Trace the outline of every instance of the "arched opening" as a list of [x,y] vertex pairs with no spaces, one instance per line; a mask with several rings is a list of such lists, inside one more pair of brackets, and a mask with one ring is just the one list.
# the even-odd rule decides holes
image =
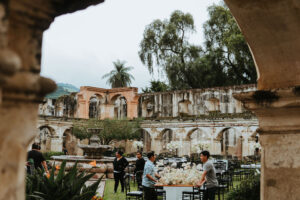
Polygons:
[[63,145],[63,150],[65,149],[67,150],[67,154],[70,155],[76,155],[77,153],[77,141],[76,137],[73,136],[71,132],[71,129],[67,129],[64,131],[63,138],[63,142],[62,147]]
[[148,152],[151,151],[151,141],[152,143],[151,135],[146,130],[142,129],[141,132],[141,136],[143,143],[143,150],[144,152]]
[[167,150],[167,144],[171,142],[171,141],[175,139],[173,135],[173,131],[170,129],[164,129],[161,134],[162,149],[165,150]]
[[202,150],[210,150],[211,146],[211,139],[210,135],[206,132],[198,128],[197,128],[190,131],[187,136],[187,140],[190,142],[190,152],[193,153],[200,153],[197,151]]
[[89,101],[89,118],[100,119],[101,117],[101,101],[102,97],[99,95],[95,95],[91,96],[91,97]]
[[119,95],[114,96],[111,100],[112,105],[114,106],[113,109],[113,118],[118,119],[123,119],[127,118],[127,101],[125,97],[119,94]]
[[242,147],[243,139],[240,133],[234,128],[225,128],[218,134],[217,138],[220,142],[221,152],[222,155],[232,157],[241,157],[242,155]]
[[39,129],[39,135],[36,137],[35,142],[39,144],[40,144],[41,150],[43,152],[47,152],[52,150],[51,145],[51,140],[55,135],[55,130],[49,126],[41,126]]

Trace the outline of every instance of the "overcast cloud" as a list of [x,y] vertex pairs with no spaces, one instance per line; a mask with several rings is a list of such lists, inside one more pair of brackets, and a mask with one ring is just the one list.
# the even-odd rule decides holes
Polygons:
[[193,15],[197,31],[190,39],[195,44],[202,44],[204,39],[202,25],[208,18],[207,7],[214,3],[218,3],[220,0],[106,0],[106,2],[75,13],[57,17],[50,27],[44,34],[42,60],[42,75],[50,78],[58,82],[69,83],[78,87],[83,86],[94,86],[104,88],[109,88],[102,76],[112,70],[113,66],[112,62],[118,59],[127,61],[127,65],[135,67],[132,73],[135,78],[132,85],[136,87],[142,88],[149,85],[150,80],[159,79],[158,75],[151,76],[146,67],[141,62],[138,56],[139,46],[146,25],[150,24],[154,19],[167,19],[174,10],[180,10],[184,12],[188,12]]

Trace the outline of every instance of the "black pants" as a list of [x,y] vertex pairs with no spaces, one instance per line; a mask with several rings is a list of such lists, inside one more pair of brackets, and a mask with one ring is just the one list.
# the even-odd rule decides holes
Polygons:
[[125,172],[120,172],[122,173],[114,173],[114,178],[115,182],[114,191],[117,192],[118,186],[120,181],[121,184],[122,192],[124,192],[124,178]]
[[143,186],[144,198],[144,200],[157,200],[157,195],[155,189],[156,188],[151,188]]
[[204,195],[203,199],[206,200],[215,200],[215,196],[216,188],[208,188],[204,191]]

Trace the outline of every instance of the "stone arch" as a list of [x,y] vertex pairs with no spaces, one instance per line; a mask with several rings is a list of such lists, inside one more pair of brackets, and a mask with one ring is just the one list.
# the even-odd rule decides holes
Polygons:
[[89,104],[89,108],[88,113],[89,118],[91,118],[100,119],[101,117],[101,104],[103,99],[102,95],[98,94],[95,94],[90,96],[88,104]]
[[127,98],[121,94],[117,94],[113,96],[110,101],[113,106],[113,118],[119,119],[126,118],[127,118]]
[[174,134],[172,129],[166,128],[162,130],[158,137],[158,139],[160,139],[161,140],[162,150],[166,150],[166,145],[170,142],[174,140],[175,140],[175,134]]
[[43,152],[47,151],[51,151],[51,138],[55,137],[57,135],[55,131],[55,129],[48,125],[43,125],[38,128],[39,132],[38,136],[36,137],[35,142],[40,144],[41,150]]
[[227,127],[223,129],[217,134],[216,140],[220,141],[221,147],[221,154],[227,156],[234,156],[241,157],[242,155],[242,147],[243,137],[240,132],[236,131],[238,130],[232,127]]
[[192,152],[193,143],[194,144],[198,142],[205,143],[211,145],[211,137],[207,132],[202,129],[198,128],[193,128],[195,129],[190,130],[187,135],[186,137],[186,141],[188,141],[190,148],[190,152]]
[[144,129],[141,129],[141,136],[143,143],[144,146],[143,149],[144,152],[148,152],[151,151],[152,139],[150,133]]

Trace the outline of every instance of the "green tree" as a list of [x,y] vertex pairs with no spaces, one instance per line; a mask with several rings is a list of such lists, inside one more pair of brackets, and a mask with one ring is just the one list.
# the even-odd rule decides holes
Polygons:
[[[190,62],[193,57],[197,57],[201,50],[200,47],[189,44],[188,39],[188,35],[194,32],[195,30],[193,17],[189,13],[185,14],[180,11],[176,11],[171,14],[170,19],[162,21],[160,20],[156,20],[146,27],[143,38],[142,42],[140,44],[140,48],[139,55],[141,60],[143,64],[147,65],[149,72],[152,73],[155,65],[162,67],[168,77],[171,87],[178,90],[178,82],[181,82],[180,88],[189,88],[189,80],[186,78],[184,69],[187,67],[187,63]],[[179,80],[174,81],[173,74],[167,73],[174,68],[173,67],[177,68],[177,74],[176,78]]]
[[107,84],[111,85],[112,88],[127,87],[131,85],[131,81],[134,80],[134,77],[128,72],[134,68],[132,67],[126,67],[125,64],[127,62],[118,60],[115,62],[113,62],[114,66],[114,70],[113,70],[109,73],[105,74],[102,78],[108,78],[107,83]]
[[150,87],[147,87],[141,90],[145,93],[156,92],[164,92],[169,90],[170,89],[168,85],[165,83],[161,81],[157,80],[158,81],[151,81],[150,83]]
[[89,138],[91,137],[91,132],[90,134],[89,129],[99,129],[100,131],[98,135],[100,139],[101,144],[105,145],[109,145],[112,141],[116,140],[120,141],[121,140],[136,139],[140,139],[141,135],[139,131],[140,129],[140,124],[139,120],[123,120],[107,119],[103,120],[91,119],[87,119],[89,120],[81,121],[74,121],[73,124],[73,129],[72,131],[73,135],[80,139]]
[[257,78],[254,62],[251,53],[247,44],[238,26],[229,9],[224,3],[220,5],[213,5],[208,8],[209,15],[209,19],[204,25],[204,31],[206,40],[205,45],[206,52],[213,58],[215,63],[223,67],[223,71],[226,75],[227,81],[224,83],[231,84],[247,84],[256,82]]
[[195,31],[193,17],[189,14],[185,14],[179,11],[175,11],[167,21],[156,20],[146,27],[143,39],[140,45],[139,55],[142,62],[146,64],[151,74],[155,66],[164,71],[172,89],[178,89],[199,88],[255,83],[256,81],[256,73],[253,60],[247,44],[235,21],[228,8],[224,5],[214,5],[208,8],[209,15],[209,19],[204,26],[206,42],[203,47],[189,44],[188,35]]

